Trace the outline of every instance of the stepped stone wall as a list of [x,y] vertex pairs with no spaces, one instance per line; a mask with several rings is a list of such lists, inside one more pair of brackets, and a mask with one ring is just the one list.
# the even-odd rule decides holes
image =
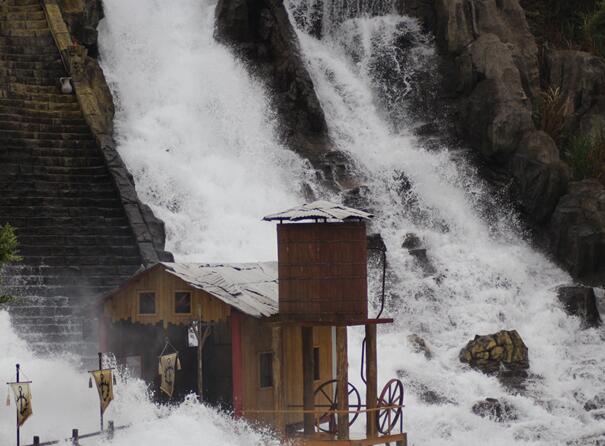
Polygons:
[[[164,235],[162,223],[138,200],[132,179],[116,151],[111,135],[113,112],[111,97],[98,64],[87,56],[84,48],[73,44],[56,2],[33,0],[5,0],[0,6],[0,223],[8,222],[17,229],[23,263],[5,267],[2,272],[3,292],[17,297],[10,309],[13,321],[24,337],[38,350],[64,349],[85,354],[94,352],[94,339],[86,340],[86,328],[93,326],[94,311],[87,313],[86,308],[95,302],[94,297],[116,287],[143,265],[171,258],[163,249]],[[59,78],[72,76],[76,94],[60,94]]]

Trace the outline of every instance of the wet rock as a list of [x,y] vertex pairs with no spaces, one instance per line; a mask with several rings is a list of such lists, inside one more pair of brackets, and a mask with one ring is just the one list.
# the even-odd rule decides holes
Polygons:
[[541,223],[547,220],[552,214],[560,198],[566,191],[570,176],[568,167],[560,160],[558,150],[555,143],[549,135],[542,131],[529,131],[522,137],[518,150],[514,155],[510,164],[510,170],[514,179],[512,192],[518,199],[522,209],[533,221]]
[[407,337],[409,344],[411,345],[415,352],[419,353],[423,353],[426,359],[432,359],[432,352],[430,348],[424,339],[416,334],[412,334]]
[[404,237],[402,243],[402,248],[410,250],[413,249],[417,249],[421,247],[422,245],[420,238],[415,234],[413,233],[407,233]]
[[462,349],[459,355],[459,360],[488,375],[496,375],[503,383],[512,387],[518,387],[528,375],[529,364],[528,349],[516,330],[508,331],[503,330],[491,335],[477,336]]
[[451,404],[455,404],[455,402],[448,398],[444,394],[431,390],[423,390],[419,395],[420,399],[424,402],[428,404],[437,405]]
[[367,236],[367,246],[368,250],[375,251],[386,252],[387,248],[382,237],[380,233],[372,233]]
[[605,281],[605,187],[596,180],[585,180],[578,182],[570,182],[568,189],[568,193],[561,198],[547,227],[546,240],[547,247],[555,254],[563,266],[568,269],[575,278],[591,285],[602,285]]
[[518,418],[515,408],[508,403],[494,398],[486,398],[486,399],[478,402],[473,405],[472,410],[473,413],[484,418],[489,418],[496,421],[502,422],[515,420]]
[[98,54],[98,36],[97,27],[100,20],[104,17],[102,0],[57,0],[61,8],[63,17],[69,29],[71,34],[76,40],[79,43],[87,48],[89,56],[96,58]]
[[301,57],[298,39],[295,31],[289,20],[288,14],[282,1],[278,0],[219,0],[216,9],[216,25],[215,36],[217,40],[231,46],[238,55],[248,62],[248,67],[256,77],[267,85],[272,93],[272,99],[280,122],[281,137],[292,149],[308,159],[316,169],[323,172],[326,167],[322,158],[331,147],[325,116],[315,92],[312,80]]
[[358,209],[368,209],[371,203],[370,190],[367,186],[362,185],[345,191],[342,194],[342,200],[344,205]]
[[585,403],[583,408],[587,411],[593,411],[598,410],[605,409],[605,394],[598,394],[600,395],[596,395]]
[[585,326],[590,327],[596,327],[600,325],[601,320],[597,305],[596,297],[593,288],[581,286],[564,286],[557,289],[558,298],[563,304],[567,313],[581,318]]

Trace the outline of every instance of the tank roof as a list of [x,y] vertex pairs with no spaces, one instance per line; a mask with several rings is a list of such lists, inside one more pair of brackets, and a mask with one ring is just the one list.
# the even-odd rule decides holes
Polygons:
[[307,220],[330,219],[343,220],[360,219],[367,220],[373,218],[373,214],[327,201],[323,200],[319,200],[311,203],[306,204],[277,213],[265,216],[262,220],[269,221],[298,221]]

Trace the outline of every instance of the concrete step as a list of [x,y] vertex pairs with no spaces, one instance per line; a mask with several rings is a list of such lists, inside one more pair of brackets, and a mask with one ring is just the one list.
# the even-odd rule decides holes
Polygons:
[[[78,278],[84,276],[97,277],[132,276],[137,270],[138,266],[136,267],[131,264],[93,265],[95,266],[59,266],[37,265],[25,265],[20,264],[6,265],[0,270],[0,277],[6,278],[12,276],[26,277],[33,276],[37,277],[48,276],[59,276],[69,278],[73,277]],[[37,299],[35,296],[28,299]],[[68,297],[55,297],[61,299]]]
[[31,115],[17,114],[12,110],[9,112],[0,112],[0,121],[3,122],[9,121],[13,123],[40,124],[49,125],[55,127],[66,125],[86,126],[85,118],[81,115],[74,117],[65,117],[64,115],[58,116],[55,114],[29,114]]
[[29,17],[25,17],[21,19],[13,17],[9,20],[7,20],[0,16],[0,29],[23,30],[49,30],[47,21],[42,12],[42,17],[36,18]]
[[72,139],[66,140],[53,138],[36,138],[18,137],[16,136],[11,138],[11,135],[5,135],[0,132],[0,144],[8,148],[33,148],[47,147],[54,148],[79,149],[90,149],[97,148],[96,141],[82,134],[83,139]]
[[76,96],[72,94],[50,94],[17,92],[7,91],[5,97],[5,99],[26,101],[41,102],[68,103],[78,103]]
[[14,217],[33,217],[42,215],[45,217],[53,217],[70,216],[75,217],[80,215],[85,216],[98,216],[108,218],[116,218],[121,216],[125,213],[121,207],[98,207],[94,208],[79,206],[66,206],[44,209],[42,214],[39,206],[26,206],[22,205],[10,206],[0,205],[0,214],[4,220],[9,220]]
[[38,20],[45,20],[45,15],[43,10],[37,11],[15,12],[8,12],[4,9],[0,9],[0,21],[5,22],[15,21]]
[[36,118],[65,119],[75,120],[77,119],[84,120],[83,116],[80,110],[74,111],[41,110],[34,110],[21,108],[17,109],[14,107],[6,106],[0,103],[0,114],[19,114],[25,117]]
[[48,27],[31,29],[30,28],[18,29],[11,27],[7,29],[7,27],[0,28],[0,38],[4,37],[11,38],[16,38],[14,37],[23,38],[45,38],[49,35],[52,39],[52,35]]
[[32,36],[26,35],[22,35],[0,36],[0,45],[8,47],[15,47],[22,46],[34,49],[42,49],[38,47],[44,47],[45,50],[49,52],[52,50],[58,52],[57,48],[50,32],[47,32],[43,35],[36,35]]
[[21,245],[65,246],[79,246],[83,247],[90,246],[125,246],[132,243],[133,239],[132,235],[127,235],[123,236],[117,235],[100,235],[103,233],[95,234],[93,233],[89,235],[57,236],[56,235],[20,234],[19,241]]
[[8,141],[13,140],[23,140],[56,141],[94,141],[94,137],[90,131],[86,131],[79,133],[44,132],[23,130],[12,130],[4,127],[0,121],[0,129],[2,129],[2,134],[0,138],[2,140]]
[[62,276],[41,276],[33,275],[31,276],[21,276],[15,277],[13,281],[9,278],[3,278],[2,286],[7,287],[26,286],[34,284],[37,286],[75,286],[81,284],[84,280],[87,285],[94,287],[112,285],[117,282],[120,283],[125,281],[131,277],[131,275],[117,275],[95,276],[77,276],[69,277],[61,275]]
[[0,128],[3,132],[19,132],[19,134],[30,133],[41,134],[39,133],[56,134],[77,134],[80,140],[83,136],[92,139],[94,138],[88,126],[83,123],[85,122],[75,125],[64,125],[37,123],[21,121],[7,121],[0,118]]
[[16,181],[46,182],[65,183],[70,183],[75,185],[98,184],[112,184],[113,180],[107,173],[96,175],[80,175],[72,173],[68,174],[30,173],[22,172],[4,172],[0,169],[0,183]]
[[9,163],[7,162],[2,164],[2,172],[0,172],[0,182],[7,175],[21,175],[25,174],[32,175],[73,175],[86,176],[91,175],[93,176],[107,174],[107,166],[77,167],[46,166],[44,165],[32,165],[29,163]]

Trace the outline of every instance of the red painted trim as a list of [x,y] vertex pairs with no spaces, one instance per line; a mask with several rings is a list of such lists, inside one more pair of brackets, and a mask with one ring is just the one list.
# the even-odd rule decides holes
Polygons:
[[108,352],[109,350],[108,333],[108,329],[109,319],[103,316],[99,316],[99,352]]
[[242,314],[232,308],[231,313],[231,324],[232,346],[232,376],[233,398],[233,408],[235,417],[241,417],[243,409],[243,373],[242,354],[241,331]]

